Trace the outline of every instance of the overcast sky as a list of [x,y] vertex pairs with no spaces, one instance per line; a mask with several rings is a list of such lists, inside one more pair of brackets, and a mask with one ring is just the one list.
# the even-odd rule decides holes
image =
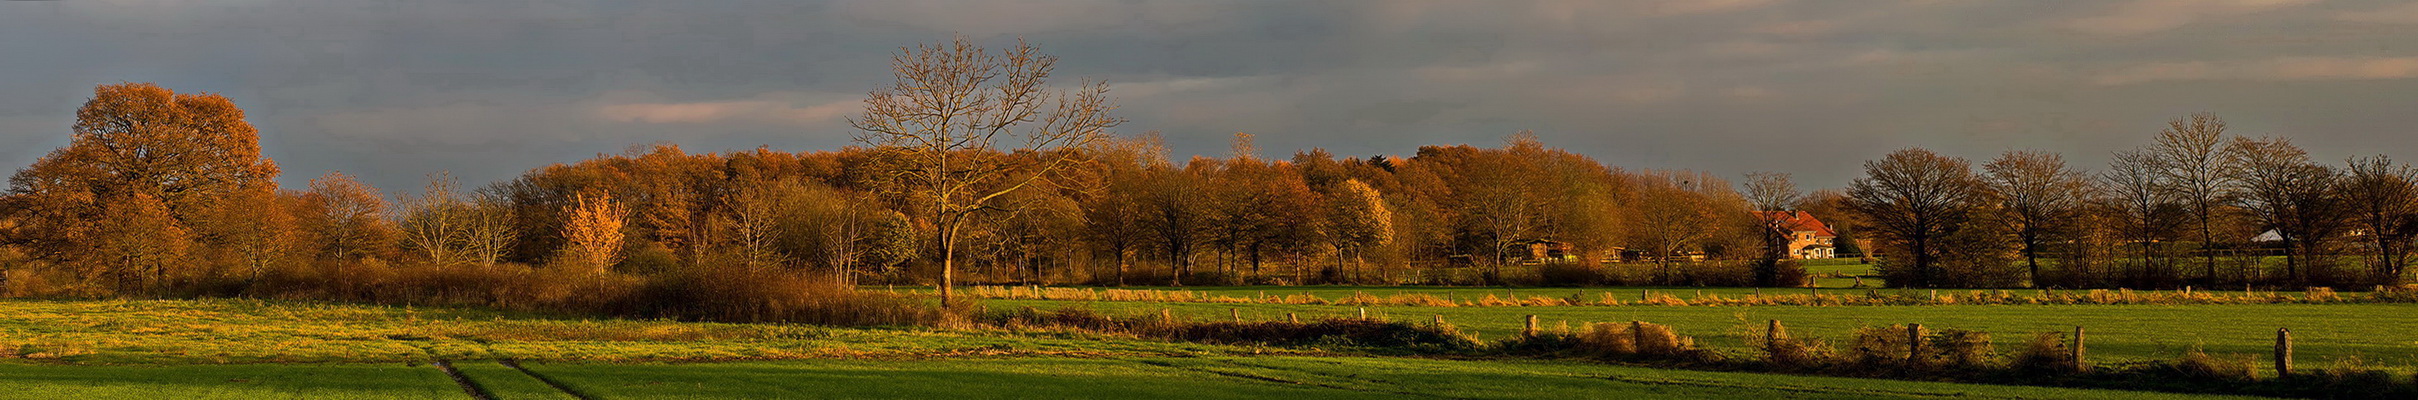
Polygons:
[[1495,145],[1519,129],[1533,129],[1546,142],[1625,168],[1693,168],[1733,176],[1756,170],[1792,171],[1807,188],[1843,186],[1867,159],[1915,145],[1979,160],[2009,149],[2049,149],[2096,170],[2113,151],[2146,144],[2164,121],[2196,111],[2216,112],[2241,134],[2288,136],[2323,160],[2374,153],[2418,157],[2418,3],[2283,1],[1786,1],[1720,0],[1523,2],[1500,1],[1168,2],[1098,1],[637,2],[249,1],[138,3],[77,1],[0,3],[0,165],[15,169],[67,142],[74,111],[99,83],[154,82],[181,92],[221,92],[246,110],[291,188],[327,171],[344,171],[390,191],[417,187],[425,175],[447,169],[474,185],[648,143],[670,142],[698,152],[771,148],[789,151],[833,149],[851,143],[843,117],[860,111],[864,93],[888,81],[888,58],[897,48],[961,35],[1001,47],[1021,36],[1060,57],[1060,83],[1089,78],[1109,81],[1127,134],[1161,130],[1177,157],[1224,154],[1233,132],[1253,132],[1266,157],[1319,146],[1343,155],[1408,154],[1427,144]]

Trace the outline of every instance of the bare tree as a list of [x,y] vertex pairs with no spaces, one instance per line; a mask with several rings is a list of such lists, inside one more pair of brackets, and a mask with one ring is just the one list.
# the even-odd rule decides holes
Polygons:
[[1748,173],[1745,188],[1746,199],[1756,215],[1763,253],[1755,266],[1754,277],[1756,286],[1780,286],[1778,280],[1782,260],[1786,259],[1797,219],[1788,212],[1801,196],[1789,174],[1773,172]]
[[434,266],[447,266],[466,261],[468,257],[463,245],[467,240],[469,226],[464,215],[469,208],[457,193],[458,181],[447,172],[441,172],[430,176],[430,181],[420,194],[398,194],[395,221],[402,235],[402,244],[424,257]]
[[2040,255],[2047,242],[2064,237],[2075,214],[2091,197],[2092,183],[2084,173],[2068,168],[2061,157],[2053,153],[2034,151],[2009,151],[1984,166],[1986,186],[1994,192],[2007,216],[2006,220],[2017,237],[2033,287],[2043,287],[2039,264]]
[[522,233],[515,223],[516,217],[509,198],[499,188],[491,187],[477,191],[471,196],[465,212],[464,249],[469,259],[483,266],[491,266],[503,259]]
[[1144,170],[1150,184],[1140,200],[1143,219],[1142,230],[1151,236],[1151,244],[1163,252],[1167,259],[1171,282],[1181,287],[1183,278],[1191,271],[1194,253],[1199,246],[1210,219],[1198,194],[1201,185],[1193,174],[1162,165],[1149,167]]
[[2223,209],[2233,196],[2230,182],[2240,168],[2222,153],[2225,123],[2212,114],[2196,113],[2186,118],[2173,119],[2148,150],[2154,157],[2158,180],[2163,191],[2187,207],[2198,234],[2199,250],[2205,269],[2206,279],[2217,279],[2215,253],[2216,236],[2215,225]]
[[2369,268],[2375,283],[2390,285],[2399,284],[2410,261],[2412,235],[2418,233],[2418,170],[2404,164],[2398,164],[2383,155],[2369,157],[2355,157],[2348,160],[2347,174],[2342,185],[2345,204],[2357,229],[2364,231],[2370,249]]
[[914,194],[930,205],[942,258],[941,293],[944,304],[953,303],[954,261],[960,231],[973,213],[1001,209],[996,200],[1009,193],[1049,182],[1054,173],[1082,160],[1080,151],[1100,141],[1124,120],[1110,116],[1106,84],[1087,82],[1070,91],[1046,86],[1057,59],[1020,40],[1013,49],[993,54],[961,36],[949,43],[903,48],[893,59],[894,84],[869,93],[864,114],[848,119],[860,132],[857,141],[873,145],[905,167],[895,172],[915,186]]
[[2169,214],[2161,212],[2177,204],[2164,188],[2159,176],[2156,155],[2146,150],[2119,152],[2110,167],[2100,178],[2109,195],[2107,199],[2120,211],[2124,220],[2122,234],[2127,245],[2137,247],[2139,251],[2134,258],[2143,269],[2162,268],[2162,259],[2155,245],[2169,238],[2167,233],[2171,232]]
[[2234,180],[2238,201],[2261,226],[2274,230],[2285,246],[2286,278],[2296,283],[2307,283],[2312,276],[2306,264],[2340,228],[2340,204],[2336,187],[2340,183],[2339,175],[2334,169],[2310,162],[2305,152],[2283,138],[2250,139],[2237,137],[2226,148],[2225,153],[2238,168],[2239,178]]
[[[781,262],[781,255],[775,248],[778,233],[780,213],[778,206],[780,192],[784,185],[795,185],[787,182],[757,182],[739,182],[740,187],[722,199],[730,235],[729,240],[737,256],[747,268],[753,270],[767,267]],[[832,230],[849,230],[854,224],[842,224]]]
[[1630,219],[1632,243],[1651,249],[1657,268],[1657,280],[1666,284],[1673,281],[1671,259],[1700,246],[1722,232],[1718,195],[1726,192],[1727,183],[1685,172],[1646,175],[1640,183],[1635,216]]
[[[1861,215],[1868,225],[1866,231],[1899,250],[1886,262],[1906,269],[1912,279],[1902,286],[1925,287],[1932,286],[1939,277],[1939,254],[1948,250],[1944,242],[1970,222],[1976,205],[1988,197],[1978,180],[1972,176],[1969,163],[1961,159],[1943,156],[1919,148],[1895,151],[1883,159],[1865,163],[1866,177],[1854,179],[1849,189],[1850,207]],[[1910,259],[1905,260],[1893,259],[1901,255]]]

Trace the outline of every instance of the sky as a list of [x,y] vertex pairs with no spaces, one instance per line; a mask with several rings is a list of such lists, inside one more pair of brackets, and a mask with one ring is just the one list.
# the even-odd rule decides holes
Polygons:
[[1176,158],[1226,155],[1234,132],[1250,132],[1267,158],[1316,147],[1346,156],[1409,155],[1422,145],[1497,145],[1519,130],[1532,130],[1546,143],[1628,169],[1694,169],[1733,177],[1756,171],[1791,172],[1806,189],[1841,187],[1860,174],[1862,163],[1897,149],[1920,147],[1981,162],[2009,149],[2057,151],[2082,168],[2099,169],[2117,151],[2145,145],[2169,120],[2196,112],[2215,112],[2240,136],[2287,136],[2325,162],[2369,153],[2418,158],[2418,3],[2287,0],[1943,1],[1674,0],[1670,1],[713,1],[703,2],[287,1],[243,0],[142,2],[80,1],[0,2],[0,165],[18,169],[68,142],[75,111],[101,83],[153,82],[178,91],[223,93],[246,111],[289,188],[336,170],[390,191],[419,187],[429,174],[448,171],[473,186],[512,178],[532,169],[667,142],[694,152],[830,150],[853,144],[845,117],[861,112],[865,93],[889,82],[889,59],[900,47],[964,37],[998,48],[1021,38],[1060,58],[1056,84],[1106,81],[1125,135],[1160,132]]

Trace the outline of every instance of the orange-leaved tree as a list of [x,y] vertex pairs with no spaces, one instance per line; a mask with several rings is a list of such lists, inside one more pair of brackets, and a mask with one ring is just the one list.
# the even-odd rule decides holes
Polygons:
[[[271,188],[278,168],[260,155],[257,134],[231,100],[217,94],[180,94],[148,82],[97,86],[94,96],[78,110],[70,145],[56,150],[11,177],[9,191],[15,205],[7,211],[25,223],[16,232],[37,257],[72,264],[122,268],[165,268],[170,265],[135,265],[124,262],[153,255],[115,253],[136,249],[184,248],[183,244],[124,246],[94,244],[188,238],[183,233],[215,208],[250,205],[222,203],[228,193]],[[128,229],[111,216],[155,215],[164,217],[162,229],[173,229],[177,235],[162,235],[165,231]],[[117,238],[110,235],[152,235],[147,238]],[[214,228],[242,229],[244,224],[230,224]],[[122,275],[138,271],[115,271]],[[221,238],[237,236],[213,234]]]
[[562,234],[567,243],[556,261],[558,265],[593,274],[602,274],[619,261],[624,239],[623,228],[629,213],[622,204],[603,194],[582,194],[577,197],[566,213],[568,217]]

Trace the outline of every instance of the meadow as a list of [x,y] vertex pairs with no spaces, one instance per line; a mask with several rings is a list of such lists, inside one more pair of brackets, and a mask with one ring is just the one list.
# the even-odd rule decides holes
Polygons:
[[465,389],[438,369],[427,365],[373,364],[294,364],[71,366],[0,363],[0,380],[13,390],[0,391],[0,399],[114,398],[264,399],[412,399],[472,397],[473,392],[491,399],[815,398],[1234,398],[1389,398],[1422,397],[1508,399],[1635,397],[1678,399],[1784,398],[1795,399],[1921,399],[1951,397],[1982,397],[1998,399],[2247,399],[2243,397],[1674,370],[1607,365],[1505,360],[1450,360],[1358,357],[1179,357],[1081,358],[1028,356],[903,359],[821,359],[690,364],[549,363],[525,365],[527,372],[488,361],[454,363],[474,389]]
[[370,306],[325,303],[224,299],[199,300],[122,300],[76,301],[0,300],[0,358],[55,364],[120,365],[169,364],[371,362],[382,363],[427,363],[444,359],[502,359],[600,362],[753,360],[834,357],[902,357],[973,354],[996,355],[1193,355],[1250,352],[1254,349],[1070,335],[1019,335],[913,327],[885,328],[840,328],[795,324],[746,324],[585,318],[459,308]]
[[1933,329],[1963,329],[1990,333],[2001,347],[2010,347],[2038,332],[2071,333],[2076,325],[2086,328],[2092,362],[2111,363],[2170,360],[2196,348],[2215,354],[2267,354],[2276,328],[2291,328],[2301,363],[2314,363],[2354,358],[2406,370],[2418,363],[2418,333],[2408,329],[2418,325],[2418,304],[2238,304],[2216,305],[1935,305],[1913,306],[1616,306],[1450,307],[1118,302],[1108,301],[988,300],[987,307],[1086,308],[1110,314],[1150,315],[1165,310],[1183,319],[1226,320],[1239,313],[1244,320],[1282,320],[1289,314],[1301,318],[1358,317],[1364,309],[1371,318],[1428,323],[1440,315],[1447,323],[1486,339],[1501,339],[1523,331],[1526,315],[1536,315],[1547,330],[1565,326],[1576,328],[1588,322],[1646,321],[1672,326],[1710,348],[1742,353],[1752,350],[1751,336],[1776,318],[1796,337],[1844,340],[1855,328],[1914,323]]
[[1666,398],[1792,398],[1823,399],[1980,397],[2026,399],[2224,398],[2178,394],[1658,369],[1569,360],[1378,358],[1341,349],[1298,349],[1177,343],[1071,332],[822,327],[784,324],[737,324],[593,319],[457,308],[401,307],[248,300],[133,300],[71,301],[0,300],[0,370],[0,398],[427,398],[483,396],[487,398],[894,397],[1023,398],[1027,397],[1336,398],[1557,398],[1623,396]]

